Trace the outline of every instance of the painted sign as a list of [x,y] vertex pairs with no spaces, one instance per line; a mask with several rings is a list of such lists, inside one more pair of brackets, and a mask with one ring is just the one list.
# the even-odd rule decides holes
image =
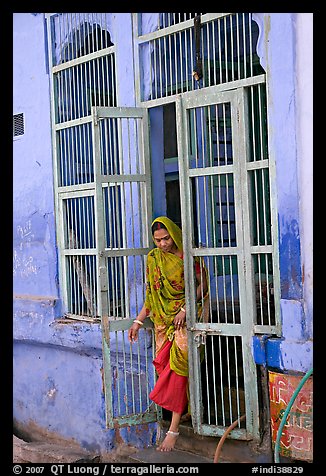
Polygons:
[[[283,427],[282,434],[280,441],[279,454],[288,457],[299,460],[312,461],[313,439],[313,383],[311,377],[305,383],[295,399],[288,415],[286,423]],[[278,429],[284,413],[290,400],[303,376],[291,375],[269,372],[270,407],[271,419],[272,444],[274,449]]]

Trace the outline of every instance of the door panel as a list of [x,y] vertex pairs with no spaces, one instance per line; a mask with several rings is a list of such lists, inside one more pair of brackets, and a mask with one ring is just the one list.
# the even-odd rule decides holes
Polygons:
[[147,110],[136,108],[93,108],[93,122],[96,193],[96,224],[98,265],[97,269],[99,286],[98,290],[99,314],[102,318],[104,373],[107,427],[122,426],[157,421],[159,409],[148,398],[155,381],[155,376],[152,361],[154,357],[153,330],[149,321],[140,331],[138,342],[131,345],[128,340],[128,331],[131,321],[139,312],[142,307],[145,296],[145,284],[146,256],[152,245],[150,226],[152,218],[150,169]]
[[[239,94],[234,90],[212,95],[201,92],[197,92],[177,101],[178,150],[180,173],[182,222],[185,256],[186,298],[188,332],[190,375],[194,376],[190,381],[191,408],[194,430],[202,435],[222,435],[228,426],[245,415],[232,434],[233,438],[250,439],[259,435],[256,368],[251,353],[251,341],[253,330],[253,313],[247,298],[244,242],[250,238],[244,235],[244,220],[246,205],[243,196],[241,167],[246,152],[244,146],[244,129],[239,118]],[[193,262],[195,255],[204,263],[209,277],[209,298],[205,302],[205,313],[201,316],[197,315],[195,303],[195,280]]]

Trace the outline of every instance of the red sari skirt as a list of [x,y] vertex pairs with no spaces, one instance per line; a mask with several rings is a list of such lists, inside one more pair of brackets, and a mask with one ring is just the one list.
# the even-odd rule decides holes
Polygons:
[[158,374],[158,379],[154,388],[149,396],[154,402],[163,408],[170,411],[182,414],[187,406],[188,400],[187,393],[188,377],[182,376],[177,374],[172,370],[170,368],[169,357],[170,359],[170,349],[172,345],[172,341],[167,341],[154,360],[153,363]]

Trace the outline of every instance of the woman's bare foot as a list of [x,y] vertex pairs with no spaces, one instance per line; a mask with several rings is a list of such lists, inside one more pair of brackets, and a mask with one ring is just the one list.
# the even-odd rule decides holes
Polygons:
[[166,435],[165,438],[161,444],[157,447],[157,451],[172,451],[175,445],[177,437],[179,436],[179,432],[174,432],[169,430]]

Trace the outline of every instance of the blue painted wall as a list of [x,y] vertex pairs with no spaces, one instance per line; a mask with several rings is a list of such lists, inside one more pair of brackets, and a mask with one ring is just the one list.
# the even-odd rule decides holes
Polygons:
[[[18,424],[72,440],[86,448],[102,452],[109,451],[122,442],[140,446],[150,444],[155,436],[155,428],[123,429],[119,434],[105,428],[103,383],[102,376],[102,339],[100,326],[94,324],[62,324],[54,319],[63,315],[58,282],[58,262],[55,233],[51,139],[49,78],[47,68],[44,14],[15,13],[13,20],[13,53],[14,81],[13,114],[25,113],[25,134],[13,142],[14,163],[13,267],[14,287],[14,418]],[[283,339],[254,339],[253,350],[256,361],[272,368],[297,372],[308,370],[312,364],[312,278],[307,279],[304,269],[311,269],[311,253],[309,237],[306,231],[310,225],[309,216],[310,210],[299,205],[303,196],[302,177],[307,177],[306,144],[299,147],[302,136],[309,126],[301,118],[303,89],[298,83],[306,73],[302,68],[303,76],[298,74],[298,43],[303,22],[294,14],[255,14],[260,28],[260,56],[268,77],[268,90],[271,158],[276,162],[276,189],[271,191],[277,198],[279,225],[279,238]],[[132,52],[131,18],[129,13],[112,14],[112,40],[117,46],[117,64],[119,105],[135,106]],[[145,14],[143,26],[149,32],[155,23],[157,14]],[[162,202],[154,202],[154,212],[160,214]],[[159,110],[150,117],[153,122],[161,120]],[[312,185],[312,178],[305,186],[305,190]]]
[[[312,61],[312,48],[307,50],[303,49],[303,42],[312,45],[312,17],[307,14],[264,13],[253,15],[260,28],[260,34],[258,42],[258,52],[267,77],[268,103],[269,139],[271,159],[275,164],[275,188],[270,190],[276,199],[279,233],[279,265],[281,285],[281,301],[282,339],[273,338],[268,340],[255,338],[253,345],[256,362],[260,363],[260,353],[255,353],[263,344],[266,352],[265,361],[270,367],[284,371],[304,372],[312,368],[312,306],[311,299],[305,303],[304,296],[312,296],[312,276],[305,280],[304,268],[312,269],[312,243],[311,238],[302,243],[302,237],[305,229],[312,228],[312,201],[307,203],[304,208],[300,205],[303,194],[302,174],[307,176],[305,187],[312,189],[312,158],[309,150],[299,147],[301,135],[306,136],[307,144],[312,133],[311,129],[312,101],[308,104],[304,97],[312,86],[312,68],[308,68]],[[300,81],[304,81],[305,88],[300,87]]]

